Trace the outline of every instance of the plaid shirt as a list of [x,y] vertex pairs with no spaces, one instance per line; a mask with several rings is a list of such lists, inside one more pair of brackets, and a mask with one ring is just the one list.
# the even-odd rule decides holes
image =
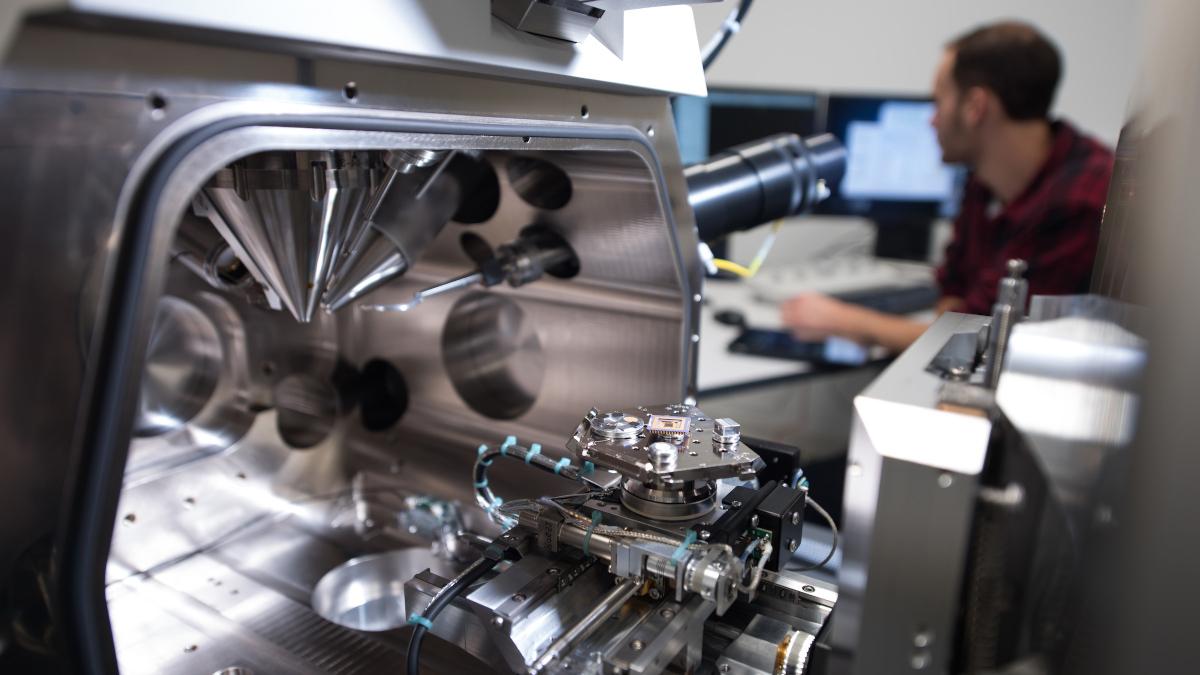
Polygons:
[[964,299],[966,313],[989,314],[996,297],[998,281],[1005,275],[1006,260],[1019,257],[1028,263],[1029,296],[1087,293],[1113,164],[1112,152],[1092,138],[1085,137],[1064,121],[1052,123],[1053,144],[1048,159],[1025,190],[1010,203],[1000,208],[990,190],[972,176],[967,183],[959,216],[954,223],[954,234],[937,277],[943,295]]

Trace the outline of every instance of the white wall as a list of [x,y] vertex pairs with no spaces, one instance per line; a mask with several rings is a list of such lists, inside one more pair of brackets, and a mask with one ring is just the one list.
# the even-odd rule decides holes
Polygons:
[[[740,33],[736,34],[707,74],[710,85],[810,89],[856,92],[927,93],[944,43],[981,23],[1003,18],[1016,18],[1032,22],[1057,42],[1064,56],[1065,72],[1055,109],[1098,137],[1113,145],[1123,122],[1140,55],[1142,10],[1140,0],[755,0]],[[702,47],[734,5],[735,0],[694,6],[698,33]]]
[[[1065,68],[1054,111],[1113,146],[1125,117],[1141,54],[1143,11],[1137,0],[755,0],[740,31],[734,36],[708,72],[709,85],[868,93],[872,92],[927,95],[944,43],[979,24],[1002,18],[1017,18],[1033,23],[1055,40],[1063,55]],[[768,264],[806,258],[844,242],[872,238],[874,229],[862,219],[809,217],[797,219],[785,227]],[[721,3],[694,5],[699,39],[703,47],[737,1],[725,0]],[[761,229],[732,237],[731,257],[744,263],[752,256],[765,233]],[[935,259],[940,253],[940,243],[933,252]]]

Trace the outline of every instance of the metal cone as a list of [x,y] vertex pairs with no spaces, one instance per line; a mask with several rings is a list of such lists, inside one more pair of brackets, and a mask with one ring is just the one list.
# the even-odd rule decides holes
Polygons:
[[337,161],[333,153],[302,153],[281,152],[256,155],[231,168],[218,172],[203,190],[211,201],[210,219],[239,256],[250,258],[247,266],[298,321],[310,322],[326,283],[337,246],[348,223],[360,213],[369,189],[368,172],[364,169],[336,168]]

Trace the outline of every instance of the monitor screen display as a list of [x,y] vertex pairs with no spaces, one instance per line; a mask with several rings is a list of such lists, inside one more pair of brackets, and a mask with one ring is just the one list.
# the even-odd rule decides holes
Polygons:
[[845,142],[848,157],[846,173],[839,185],[833,186],[835,196],[819,207],[821,212],[861,215],[884,220],[944,216],[953,216],[957,210],[965,172],[961,167],[944,164],[934,129],[930,124],[935,105],[929,100],[902,97],[848,96],[832,95],[828,101],[826,129]]
[[695,97],[679,97],[675,99],[674,108],[682,159],[686,165],[699,162],[723,150],[777,133],[789,132],[807,136],[819,132],[820,99],[815,93],[732,89],[711,89],[707,98]]

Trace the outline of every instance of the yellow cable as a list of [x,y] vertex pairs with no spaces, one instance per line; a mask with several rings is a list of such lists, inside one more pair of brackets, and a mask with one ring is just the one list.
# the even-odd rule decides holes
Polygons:
[[783,219],[777,219],[772,223],[770,232],[768,233],[755,257],[747,268],[752,276],[757,274],[770,251],[773,247],[777,235],[783,224]]
[[732,273],[742,278],[750,278],[752,274],[749,269],[741,265],[731,261],[723,259],[714,259],[713,262],[718,269]]
[[741,278],[749,278],[754,276],[759,270],[775,241],[776,236],[783,224],[783,219],[773,221],[770,232],[748,268],[732,261],[723,259],[714,259],[714,263],[717,268],[734,274]]

